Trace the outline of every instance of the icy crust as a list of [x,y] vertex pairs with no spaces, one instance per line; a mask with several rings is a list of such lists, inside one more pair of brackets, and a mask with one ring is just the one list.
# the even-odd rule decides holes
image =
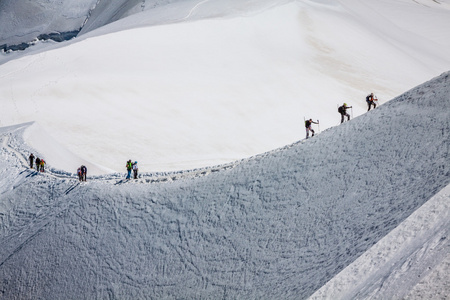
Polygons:
[[[163,183],[143,184],[147,175],[132,184],[113,184],[106,175],[81,184],[72,178],[60,178],[54,173],[40,174],[22,167],[25,145],[20,146],[20,128],[1,128],[2,144],[0,166],[1,173],[0,184],[0,245],[0,294],[6,299],[22,298],[133,299],[155,298],[162,299],[215,299],[302,299],[311,295],[378,242],[436,194],[450,184],[449,144],[450,132],[450,74],[446,73],[359,117],[305,141],[234,164],[228,168],[195,179],[181,178]],[[435,223],[444,226],[427,245],[438,246],[440,232],[448,231],[448,222],[437,218]],[[355,294],[372,290],[374,282],[368,280]],[[407,241],[413,232],[404,227],[402,235]],[[397,267],[405,266],[394,259]]]

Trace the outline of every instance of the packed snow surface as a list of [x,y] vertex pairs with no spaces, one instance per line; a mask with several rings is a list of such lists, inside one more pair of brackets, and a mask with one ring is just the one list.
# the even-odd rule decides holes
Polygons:
[[[313,128],[318,131],[337,125],[340,119],[336,106],[345,102],[353,107],[351,112],[354,118],[366,111],[365,96],[373,91],[381,104],[413,87],[450,69],[450,18],[449,1],[373,1],[369,0],[309,1],[262,0],[258,1],[217,0],[203,1],[156,1],[153,9],[150,1],[108,1],[91,1],[64,2],[65,14],[61,17],[59,8],[44,9],[61,1],[38,1],[34,3],[44,14],[35,13],[30,19],[54,29],[65,20],[46,17],[53,10],[54,18],[66,18],[76,22],[88,6],[92,10],[79,36],[71,41],[62,43],[40,42],[24,51],[0,54],[0,99],[3,113],[0,119],[0,127],[35,121],[63,146],[84,159],[102,166],[97,169],[100,174],[113,170],[121,173],[128,158],[139,162],[141,170],[149,172],[188,169],[231,162],[292,143],[304,137],[304,117],[321,121]],[[19,11],[27,17],[24,1],[2,1],[6,11]],[[8,19],[1,17],[3,28],[9,28]],[[21,36],[25,27],[16,26],[17,36]],[[65,171],[74,172],[73,166],[68,166]],[[42,26],[34,31],[46,33]],[[29,143],[39,149],[35,140]]]
[[[217,167],[165,173],[144,173],[138,180],[124,181],[122,173],[90,177],[86,183],[79,183],[72,174],[56,169],[49,163],[47,173],[39,173],[27,167],[27,158],[30,152],[42,155],[25,142],[25,137],[36,129],[33,123],[0,128],[0,245],[0,295],[6,299],[26,298],[31,299],[145,299],[303,299],[309,297],[336,299],[335,295],[379,299],[428,296],[432,299],[448,296],[449,230],[448,212],[450,175],[450,73],[446,73],[349,122],[327,130],[316,136],[257,156]],[[57,157],[44,157],[50,162]]]

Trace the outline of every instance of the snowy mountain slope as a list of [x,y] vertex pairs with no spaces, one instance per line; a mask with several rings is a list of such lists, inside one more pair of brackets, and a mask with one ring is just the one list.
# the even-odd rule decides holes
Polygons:
[[27,148],[23,140],[24,127],[0,129],[2,138],[9,137],[8,143],[1,148],[0,173],[0,279],[0,292],[4,298],[157,298],[296,299],[308,297],[378,242],[415,211],[450,183],[449,145],[450,131],[450,73],[445,73],[378,108],[338,127],[327,130],[314,138],[243,161],[228,169],[195,179],[183,179],[160,184],[111,184],[100,177],[83,184],[69,178],[58,178],[58,174],[38,174],[23,167],[16,153]]
[[[304,137],[303,117],[319,120],[321,130],[340,124],[336,106],[345,102],[353,106],[353,116],[366,112],[365,96],[371,91],[375,92],[383,103],[424,81],[450,69],[450,52],[444,50],[450,35],[445,34],[450,26],[450,13],[447,9],[429,8],[411,1],[395,1],[386,9],[385,2],[352,1],[251,1],[240,4],[224,0],[172,3],[165,9],[150,10],[122,19],[55,48],[47,47],[31,49],[15,56],[1,55],[2,59],[17,58],[0,65],[0,97],[5,114],[0,118],[1,126],[35,121],[63,145],[78,156],[119,172],[123,170],[123,162],[131,158],[140,162],[141,169],[146,172],[188,169],[231,162],[289,144]],[[443,37],[439,40],[419,30],[413,34],[417,26],[413,17],[418,14]],[[378,17],[389,10],[389,17],[380,22],[368,22],[366,16],[373,14]],[[221,16],[221,18],[182,22],[206,16]],[[177,24],[166,24],[168,20],[179,20]]]

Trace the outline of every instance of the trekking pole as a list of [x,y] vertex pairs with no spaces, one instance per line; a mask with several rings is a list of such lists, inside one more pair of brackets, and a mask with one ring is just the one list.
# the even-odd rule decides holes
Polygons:
[[353,119],[353,108],[351,106],[351,119]]
[[317,121],[318,125],[318,130],[320,134],[320,123],[318,119]]

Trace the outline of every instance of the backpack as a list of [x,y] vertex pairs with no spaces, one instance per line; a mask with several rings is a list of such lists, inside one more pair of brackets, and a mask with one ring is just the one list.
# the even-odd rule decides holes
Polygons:
[[345,113],[345,110],[344,106],[341,106],[338,108],[338,112],[342,114],[343,113]]

